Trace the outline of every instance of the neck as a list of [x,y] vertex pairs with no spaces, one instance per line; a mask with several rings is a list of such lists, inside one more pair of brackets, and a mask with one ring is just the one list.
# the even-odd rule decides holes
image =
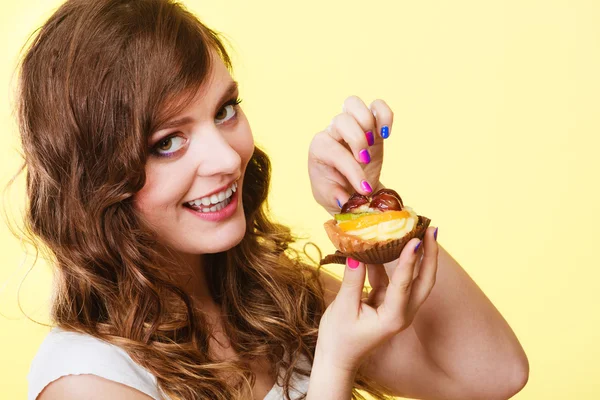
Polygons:
[[178,270],[174,275],[177,282],[184,291],[190,296],[193,303],[201,309],[210,309],[214,308],[215,304],[210,291],[207,279],[206,268],[204,261],[204,256],[201,254],[190,254],[178,253],[172,250],[167,253],[170,258],[174,259],[176,265]]

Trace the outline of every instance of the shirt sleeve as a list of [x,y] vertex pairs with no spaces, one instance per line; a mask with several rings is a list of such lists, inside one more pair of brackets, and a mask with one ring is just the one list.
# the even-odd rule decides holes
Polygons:
[[28,376],[28,400],[35,400],[47,385],[63,376],[89,374],[95,375],[136,389],[156,400],[166,400],[157,386],[156,378],[144,368],[135,363],[127,353],[119,347],[86,334],[65,331],[55,327],[45,339],[41,345],[31,364]]

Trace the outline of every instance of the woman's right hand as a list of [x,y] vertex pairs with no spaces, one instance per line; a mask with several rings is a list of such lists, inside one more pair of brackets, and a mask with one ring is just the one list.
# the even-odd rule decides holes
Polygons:
[[[326,310],[320,322],[313,371],[317,376],[323,372],[332,378],[341,377],[347,381],[352,380],[362,361],[375,349],[409,326],[412,322],[417,311],[428,296],[435,282],[437,265],[437,242],[426,240],[427,244],[430,248],[426,249],[417,237],[408,242],[398,259],[388,265],[396,263],[389,280],[383,265],[368,265],[370,282],[373,288],[368,299],[361,301],[367,269],[363,263],[348,259],[340,289],[336,297]],[[425,254],[418,268],[418,276],[414,277],[416,265],[423,251]],[[312,374],[309,394],[314,389]]]

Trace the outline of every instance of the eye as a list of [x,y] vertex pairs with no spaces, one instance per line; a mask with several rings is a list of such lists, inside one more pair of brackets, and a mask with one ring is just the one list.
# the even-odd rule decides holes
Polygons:
[[162,156],[170,156],[182,147],[185,142],[185,139],[179,136],[170,136],[160,141],[155,145],[153,150],[157,155]]
[[232,100],[224,105],[215,117],[215,121],[217,124],[221,124],[235,117],[237,114],[238,105],[241,103],[241,98],[236,100]]

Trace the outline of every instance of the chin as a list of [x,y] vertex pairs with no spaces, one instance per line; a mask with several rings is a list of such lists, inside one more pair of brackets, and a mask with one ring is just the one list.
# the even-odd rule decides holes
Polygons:
[[246,229],[246,222],[244,213],[242,211],[239,216],[224,225],[215,227],[203,235],[196,236],[192,236],[187,233],[183,235],[183,239],[172,245],[174,249],[180,252],[188,254],[212,254],[227,251],[239,244],[243,240]]
[[245,225],[244,228],[239,230],[233,234],[228,235],[225,239],[221,240],[216,239],[209,245],[204,245],[199,253],[200,254],[211,254],[228,251],[239,244],[243,240],[245,233]]

